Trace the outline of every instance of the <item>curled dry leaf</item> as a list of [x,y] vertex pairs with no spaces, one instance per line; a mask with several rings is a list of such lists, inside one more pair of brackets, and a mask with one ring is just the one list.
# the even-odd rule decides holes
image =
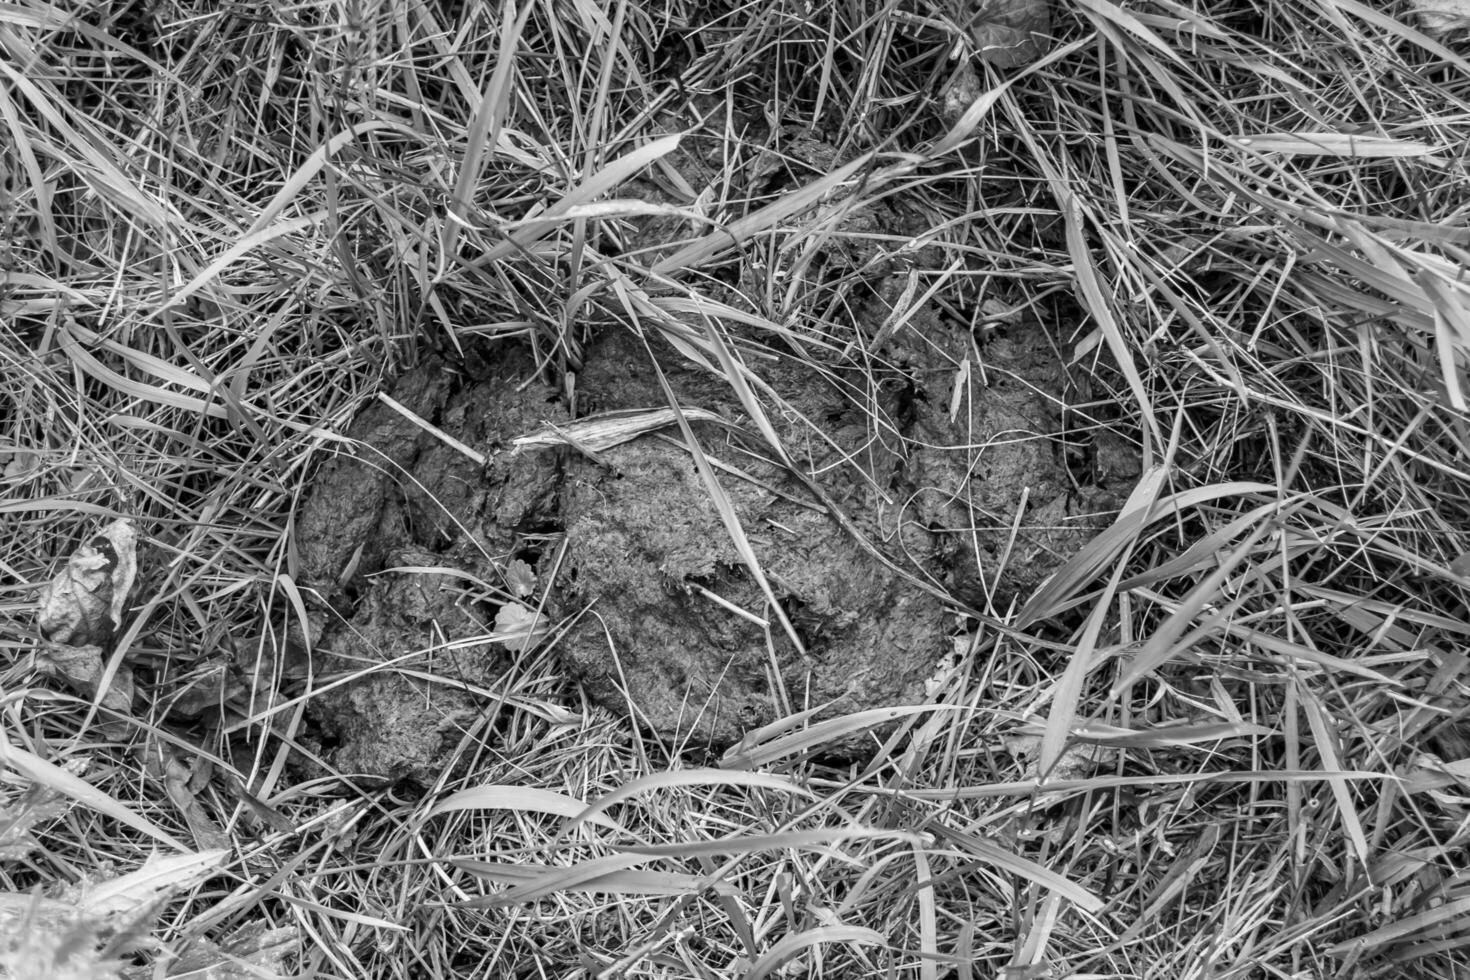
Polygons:
[[[76,549],[53,579],[41,589],[38,628],[45,641],[39,660],[41,666],[87,697],[96,698],[105,675],[106,650],[120,628],[137,572],[136,550],[137,532],[131,520],[116,520]],[[130,711],[135,693],[131,670],[119,670],[102,696],[101,706],[123,713]]]
[[136,553],[137,532],[130,520],[118,520],[77,548],[65,565],[41,591],[38,624],[42,636],[52,643],[76,647],[96,646],[103,647],[110,643],[120,626],[137,570]]
[[[95,698],[103,680],[105,669],[104,648],[94,644],[75,646],[58,643],[48,643],[38,658],[38,665],[53,676],[63,679],[76,691],[89,698]],[[116,673],[101,700],[101,705],[110,710],[127,714],[131,709],[136,692],[131,670],[123,669]]]
[[1470,31],[1470,0],[1410,0],[1409,7],[1422,30],[1431,37],[1443,39],[1452,32],[1461,31]]
[[1021,67],[1037,60],[1048,50],[1051,27],[1050,0],[953,0],[951,7],[953,19],[970,32],[980,59],[1000,68]]

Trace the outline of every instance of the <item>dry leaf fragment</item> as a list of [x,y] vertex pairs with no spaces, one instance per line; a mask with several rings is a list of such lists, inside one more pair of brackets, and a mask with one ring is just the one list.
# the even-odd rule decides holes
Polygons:
[[952,18],[971,33],[980,59],[1000,68],[1020,67],[1038,60],[1046,52],[1051,29],[1050,0],[957,0],[952,6]]
[[1410,0],[1409,8],[1415,16],[1422,30],[1433,38],[1442,39],[1452,32],[1470,29],[1470,0]]
[[[294,927],[271,928],[266,922],[253,922],[238,929],[217,943],[202,937],[188,939],[177,959],[167,964],[161,976],[172,978],[190,977],[194,980],[275,980],[289,976],[284,960],[300,952],[300,939]],[[151,980],[157,975],[151,967],[126,970],[124,975],[130,979]]]
[[137,915],[149,915],[158,901],[177,890],[190,887],[212,875],[230,854],[221,850],[165,856],[153,855],[135,872],[96,882],[86,881],[67,888],[57,899],[26,893],[0,892],[0,936],[26,919],[44,929],[53,929],[78,916],[101,927],[121,929],[131,925]]
[[207,783],[212,766],[202,757],[195,760],[196,769],[183,759],[178,749],[166,742],[154,739],[149,742],[145,755],[145,772],[156,781],[162,782],[166,793],[184,818],[192,836],[202,852],[230,849],[231,841],[196,797],[196,783]]
[[1006,736],[1002,742],[1005,750],[1025,764],[1025,778],[1030,779],[1046,778],[1049,782],[1088,777],[1100,767],[1111,763],[1117,759],[1118,749],[1108,746],[1083,742],[1069,743],[1050,770],[1043,773],[1040,769],[1040,753],[1041,735],[1033,731]]
[[539,642],[547,632],[548,624],[545,615],[538,616],[533,610],[518,602],[510,602],[502,605],[496,616],[495,629],[499,635],[498,640],[507,651],[513,653],[520,653]]
[[[94,644],[75,646],[51,642],[38,657],[38,666],[53,676],[60,678],[85,697],[95,699],[105,674],[105,659],[102,647]],[[100,702],[102,707],[125,714],[131,711],[135,693],[135,686],[131,670],[125,668],[117,671]]]
[[691,407],[682,409],[677,413],[671,408],[652,409],[644,411],[616,411],[561,425],[547,424],[535,432],[515,438],[512,442],[514,453],[566,445],[590,454],[606,450],[654,431],[676,424],[681,414],[689,422],[715,422],[724,424],[727,420],[714,412]]
[[38,845],[30,830],[36,824],[59,817],[66,811],[66,805],[55,792],[39,784],[33,783],[11,807],[0,806],[0,861],[24,861]]
[[504,577],[507,585],[517,598],[523,598],[530,595],[534,592],[536,583],[536,574],[527,563],[519,559],[512,559],[506,565]]
[[39,454],[26,450],[18,450],[0,457],[6,462],[0,474],[5,480],[10,481],[18,480],[27,476],[39,466],[40,461]]
[[77,647],[109,645],[120,626],[137,571],[136,552],[137,533],[131,521],[119,519],[77,548],[65,565],[41,591],[38,624],[42,637],[54,643]]

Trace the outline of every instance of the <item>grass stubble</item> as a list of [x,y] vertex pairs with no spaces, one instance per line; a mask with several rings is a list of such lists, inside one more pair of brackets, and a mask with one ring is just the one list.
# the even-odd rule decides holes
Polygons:
[[[1470,62],[1455,35],[1425,35],[1403,5],[1335,1],[1060,3],[1047,55],[1014,69],[979,62],[954,9],[825,0],[738,5],[653,3],[45,5],[24,0],[0,9],[0,569],[1,876],[5,962],[19,976],[181,975],[189,951],[264,924],[297,953],[243,958],[264,969],[342,977],[1455,977],[1467,971],[1469,730],[1464,719],[1469,462],[1464,365],[1470,340]],[[196,741],[171,736],[162,716],[200,654],[281,635],[303,609],[289,545],[293,510],[356,410],[426,348],[477,357],[514,343],[568,386],[592,330],[629,327],[667,338],[731,380],[753,433],[771,433],[759,350],[861,366],[882,357],[851,306],[865,268],[835,283],[813,258],[836,237],[855,236],[885,262],[912,244],[856,217],[882,201],[923,217],[926,261],[894,304],[900,330],[918,301],[985,336],[984,310],[1023,308],[1060,325],[1063,356],[1092,386],[1066,406],[1070,437],[1127,441],[1147,465],[1117,521],[1035,593],[956,617],[955,653],[923,706],[887,717],[869,760],[838,767],[819,750],[876,719],[772,726],[709,767],[585,703],[556,669],[555,639],[526,651],[440,781],[420,794],[343,774],[298,778],[306,687]],[[148,679],[132,718],[116,718],[38,671],[34,591],[85,535],[119,515],[140,521],[145,582],[121,642]],[[187,788],[231,843],[210,874],[176,863],[131,919],[76,897],[171,850],[146,828],[191,841],[178,800],[140,767],[137,743],[174,737],[180,756],[229,775]],[[634,228],[652,211],[682,221],[682,240],[638,247]],[[683,187],[665,164],[697,141],[708,185]],[[754,158],[787,159],[785,180],[748,181]],[[630,179],[662,179],[666,200],[632,199]],[[832,150],[824,167],[791,148],[805,135]]]

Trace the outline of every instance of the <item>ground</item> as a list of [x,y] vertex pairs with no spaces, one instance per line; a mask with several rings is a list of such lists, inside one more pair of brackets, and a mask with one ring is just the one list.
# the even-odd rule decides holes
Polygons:
[[628,977],[1454,977],[1464,974],[1468,448],[1466,444],[1468,20],[1459,2],[1111,2],[381,3],[55,5],[21,0],[0,11],[0,969],[19,976]]

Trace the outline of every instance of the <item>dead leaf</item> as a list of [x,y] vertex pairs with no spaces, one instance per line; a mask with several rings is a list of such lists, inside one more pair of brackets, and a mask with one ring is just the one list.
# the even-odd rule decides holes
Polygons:
[[1059,781],[1089,776],[1100,767],[1113,763],[1117,759],[1118,749],[1089,743],[1069,743],[1050,770],[1044,773],[1040,769],[1040,758],[1041,734],[1036,731],[1023,731],[1005,737],[1002,742],[1006,751],[1025,764],[1025,779],[1044,778],[1049,781]]
[[1453,32],[1463,30],[1470,30],[1470,0],[1410,0],[1409,8],[1415,16],[1422,30],[1433,38],[1441,39]]
[[950,14],[960,26],[968,30],[975,44],[979,58],[999,68],[1019,67],[1037,61],[1048,50],[1051,25],[1049,0],[955,0]]
[[195,783],[207,783],[211,766],[202,756],[195,760],[198,771],[182,758],[178,749],[171,744],[154,738],[149,743],[144,757],[145,771],[152,779],[162,783],[167,794],[185,820],[193,838],[202,851],[227,850],[231,847],[231,841],[196,797]]
[[963,61],[941,90],[940,111],[942,118],[951,126],[960,121],[966,111],[985,93],[984,83],[971,61]]
[[536,583],[536,574],[527,563],[519,559],[512,559],[506,565],[504,578],[508,587],[517,598],[523,598],[530,595],[534,592]]
[[17,450],[13,454],[9,454],[2,473],[4,479],[11,481],[22,479],[38,468],[40,460],[38,454],[24,450]]
[[38,624],[42,636],[52,643],[76,647],[107,647],[120,627],[137,571],[136,554],[137,533],[131,521],[119,519],[76,549],[65,565],[41,591]]
[[543,638],[548,630],[547,618],[543,615],[539,616],[532,610],[519,602],[510,602],[502,605],[496,616],[495,627],[497,639],[508,652],[521,653],[533,646]]
[[10,807],[0,806],[0,861],[21,861],[26,859],[31,851],[39,845],[29,831],[35,824],[62,816],[67,806],[55,792],[39,784],[32,784]]
[[[105,659],[102,647],[94,644],[78,646],[49,642],[37,656],[37,665],[49,674],[62,680],[84,697],[95,700],[104,676]],[[101,706],[110,710],[125,714],[131,711],[135,693],[134,679],[131,669],[124,667],[117,671],[101,700]]]
[[560,425],[548,423],[535,432],[515,438],[512,442],[514,452],[569,446],[587,454],[592,455],[677,423],[680,414],[689,422],[726,422],[723,417],[713,412],[690,407],[677,412],[670,408],[651,409],[646,411],[615,411]]
[[[267,922],[254,922],[239,928],[218,943],[200,937],[187,940],[177,959],[167,964],[160,976],[168,978],[190,978],[194,980],[278,980],[289,975],[284,962],[300,951],[300,937],[293,927],[271,928]],[[136,975],[133,970],[125,971],[125,976],[142,980],[159,976],[153,969],[139,967]]]
[[58,898],[50,898],[31,893],[0,892],[0,936],[28,923],[34,928],[54,930],[69,922],[89,923],[95,929],[130,929],[137,925],[137,917],[143,916],[150,920],[160,901],[177,890],[190,887],[211,876],[229,855],[223,850],[165,856],[153,855],[137,871],[101,881],[86,880],[65,889]]

